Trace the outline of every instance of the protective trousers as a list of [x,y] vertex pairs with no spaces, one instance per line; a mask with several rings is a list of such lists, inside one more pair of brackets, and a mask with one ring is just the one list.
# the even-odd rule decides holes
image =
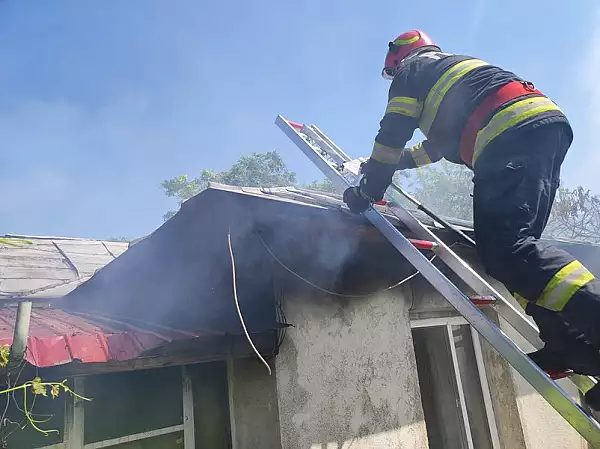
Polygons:
[[560,168],[570,144],[569,131],[563,123],[524,127],[511,140],[489,145],[478,159],[474,171],[474,225],[478,255],[488,274],[500,281],[521,301],[540,328],[540,337],[558,352],[581,349],[585,354],[590,352],[581,346],[581,338],[575,337],[582,333],[596,348],[600,347],[600,287],[592,274],[569,254],[539,240],[548,220],[560,179]]

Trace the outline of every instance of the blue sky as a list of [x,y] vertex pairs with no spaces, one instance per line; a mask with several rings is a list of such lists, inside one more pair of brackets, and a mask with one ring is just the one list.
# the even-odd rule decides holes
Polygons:
[[342,0],[271,1],[157,0],[52,1],[6,0],[0,2],[0,188],[1,195],[0,232],[104,238],[114,236],[138,237],[160,226],[163,213],[175,205],[159,188],[160,181],[185,173],[192,176],[204,169],[225,170],[244,152],[278,150],[303,182],[322,177],[273,124],[276,114],[318,125],[352,156],[368,155],[386,100],[388,84],[379,76],[388,41],[407,29],[424,28],[446,51],[471,54],[527,77],[565,109],[575,130],[575,140],[563,169],[566,185],[581,184],[600,193],[596,130],[600,125],[600,87],[596,87],[600,65],[600,6],[594,1],[580,1],[575,8],[557,0],[531,2],[476,0],[409,2]]

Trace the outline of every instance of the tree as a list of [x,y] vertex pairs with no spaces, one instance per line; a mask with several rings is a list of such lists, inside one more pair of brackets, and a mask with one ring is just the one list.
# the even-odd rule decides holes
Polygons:
[[[412,192],[416,198],[420,200],[432,210],[443,216],[468,220],[472,220],[472,200],[470,195],[472,191],[472,172],[465,167],[442,161],[434,166],[416,170],[412,180]],[[595,243],[600,243],[600,197],[580,186],[575,188],[559,187],[544,235],[548,238],[558,238]]]
[[572,189],[561,186],[557,192],[555,201],[545,233],[547,237],[559,238],[596,243],[600,243],[600,197],[580,186]]
[[472,200],[471,196],[472,190],[472,172],[465,167],[445,161],[441,161],[435,165],[415,170],[415,174],[411,177],[412,181],[412,192],[417,199],[422,202],[429,208],[442,216],[467,220],[472,220]]
[[[288,169],[280,155],[275,151],[263,153],[253,153],[249,155],[244,155],[228,170],[220,172],[205,170],[198,177],[190,179],[186,174],[162,182],[161,186],[167,196],[176,198],[180,204],[207,188],[210,182],[216,182],[235,186],[256,187],[271,187],[292,186],[296,185],[296,174]],[[320,182],[316,181],[304,187],[327,192],[336,192],[330,181],[326,179]],[[169,211],[162,217],[166,220],[174,215],[176,211]]]
[[321,181],[316,181],[316,180],[311,183],[304,186],[307,189],[319,191],[326,193],[338,193],[336,188],[330,180],[327,178]]

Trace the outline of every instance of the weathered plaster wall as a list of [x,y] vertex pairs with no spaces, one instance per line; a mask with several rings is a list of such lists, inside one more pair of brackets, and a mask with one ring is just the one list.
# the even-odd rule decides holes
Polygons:
[[289,330],[276,361],[278,399],[282,447],[286,449],[343,449],[399,448],[423,449],[428,447],[419,390],[415,359],[408,315],[409,302],[398,289],[368,298],[343,299],[317,294],[312,290],[284,298],[284,307],[288,322],[295,326]]
[[271,362],[272,375],[269,376],[267,369],[260,361],[253,359],[238,359],[229,361],[227,365],[231,418],[231,430],[233,445],[233,449],[281,449],[281,439],[279,429],[275,366]]

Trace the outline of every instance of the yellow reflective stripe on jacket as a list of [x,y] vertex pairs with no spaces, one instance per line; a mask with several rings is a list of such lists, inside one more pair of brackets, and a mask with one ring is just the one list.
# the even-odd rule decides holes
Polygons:
[[552,311],[561,311],[577,291],[587,283],[595,279],[594,275],[590,272],[578,261],[574,260],[568,264],[556,273],[546,286],[536,304]]
[[517,293],[512,294],[522,308],[525,309],[527,309],[526,308],[528,301],[527,299]]
[[379,162],[386,164],[394,165],[398,164],[401,155],[402,149],[397,149],[375,142],[371,157]]
[[419,143],[407,149],[410,153],[417,167],[427,165],[432,163],[432,162],[423,145],[421,141]]
[[456,64],[450,68],[441,76],[428,93],[423,106],[423,111],[420,118],[419,127],[423,134],[427,135],[434,121],[440,105],[445,95],[452,86],[461,78],[470,72],[475,69],[490,64],[478,59],[469,59]]
[[400,114],[414,118],[418,118],[420,116],[422,109],[422,104],[415,98],[399,96],[390,99],[387,106],[385,114],[391,113]]
[[478,132],[476,137],[473,158],[473,165],[483,149],[495,138],[508,129],[534,116],[545,112],[554,111],[561,111],[559,107],[551,100],[546,97],[531,97],[519,101],[501,110],[493,116],[487,125]]

